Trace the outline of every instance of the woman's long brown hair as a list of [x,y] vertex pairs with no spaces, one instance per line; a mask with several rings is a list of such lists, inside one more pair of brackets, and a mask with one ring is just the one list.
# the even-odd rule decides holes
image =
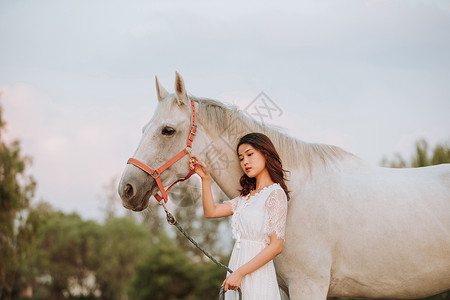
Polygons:
[[[250,133],[244,136],[239,140],[236,151],[239,156],[238,152],[239,146],[243,144],[249,144],[255,149],[261,152],[264,156],[266,158],[265,165],[267,169],[272,180],[273,181],[281,186],[285,192],[288,200],[290,199],[289,194],[290,191],[287,188],[285,181],[287,180],[285,176],[287,171],[283,169],[281,160],[273,144],[269,138],[264,134],[254,132],[256,133]],[[252,190],[256,188],[256,178],[250,178],[244,173],[240,180],[241,187],[243,188],[239,191],[242,196],[248,195]]]

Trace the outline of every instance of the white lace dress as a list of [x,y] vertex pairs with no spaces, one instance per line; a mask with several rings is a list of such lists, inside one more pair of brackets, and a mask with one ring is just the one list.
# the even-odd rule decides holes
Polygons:
[[[274,233],[280,238],[284,239],[287,208],[287,200],[285,192],[277,182],[265,188],[251,197],[247,196],[239,196],[231,200],[233,213],[232,220],[232,225],[233,235],[236,240],[229,263],[229,268],[234,271],[252,259],[266,247],[270,241],[269,236]],[[242,300],[272,300],[281,299],[274,266],[272,259],[271,261],[243,278],[240,286],[242,293]],[[239,299],[238,292],[230,290],[225,293],[225,300],[235,300]]]

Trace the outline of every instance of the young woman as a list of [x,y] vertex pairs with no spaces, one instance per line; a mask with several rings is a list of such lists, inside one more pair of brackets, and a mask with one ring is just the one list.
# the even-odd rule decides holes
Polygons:
[[202,178],[202,199],[205,218],[217,218],[233,215],[232,220],[233,235],[236,240],[229,263],[229,268],[235,271],[228,275],[223,284],[225,288],[225,299],[238,299],[237,287],[241,287],[244,300],[281,299],[273,263],[273,259],[282,252],[289,195],[285,182],[285,172],[278,154],[269,138],[265,135],[260,133],[251,133],[242,137],[237,146],[237,154],[239,158],[241,167],[244,173],[240,180],[242,188],[239,196],[222,204],[216,205],[213,200],[211,189],[211,177],[206,165],[194,155],[189,166]]

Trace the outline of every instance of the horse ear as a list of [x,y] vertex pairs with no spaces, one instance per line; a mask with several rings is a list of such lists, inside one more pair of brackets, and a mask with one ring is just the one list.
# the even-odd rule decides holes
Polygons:
[[158,80],[157,76],[155,76],[156,86],[157,94],[159,102],[160,101],[166,97],[167,97],[168,93],[166,89],[160,85],[159,81]]
[[187,95],[183,78],[181,76],[177,71],[176,73],[175,86],[175,90],[178,102],[181,106],[181,104],[186,104],[187,102]]

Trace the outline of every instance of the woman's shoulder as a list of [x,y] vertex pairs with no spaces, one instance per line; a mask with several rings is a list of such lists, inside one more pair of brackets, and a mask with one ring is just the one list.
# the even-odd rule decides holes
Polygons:
[[272,192],[276,191],[276,193],[281,192],[285,194],[284,190],[279,183],[274,183],[268,187],[268,189],[271,193]]
[[279,183],[275,183],[268,187],[267,199],[268,198],[281,198],[285,199],[287,198],[286,194],[284,190]]

